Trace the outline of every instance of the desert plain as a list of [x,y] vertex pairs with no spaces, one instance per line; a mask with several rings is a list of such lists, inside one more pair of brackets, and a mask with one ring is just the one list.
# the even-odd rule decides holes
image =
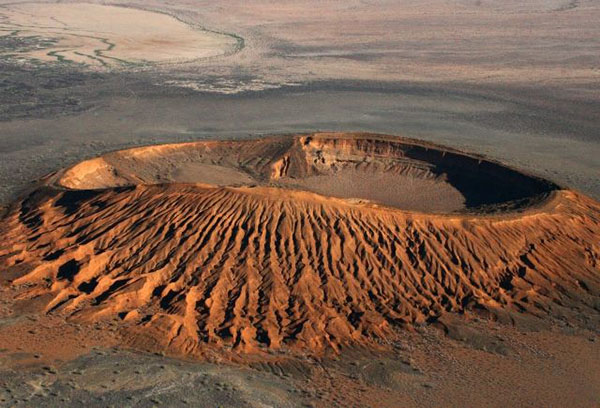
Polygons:
[[286,407],[557,406],[597,407],[600,402],[600,44],[600,6],[594,1],[533,0],[528,2],[483,0],[429,1],[219,1],[0,2],[0,406],[169,406]]

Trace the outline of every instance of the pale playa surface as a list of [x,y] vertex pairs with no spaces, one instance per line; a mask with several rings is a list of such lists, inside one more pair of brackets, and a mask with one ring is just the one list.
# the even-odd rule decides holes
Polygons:
[[[435,0],[416,2],[407,0],[349,1],[322,1],[306,0],[279,2],[267,0],[246,1],[234,0],[224,6],[219,2],[204,0],[179,0],[181,8],[192,9],[201,21],[210,21],[213,26],[235,33],[246,39],[247,49],[234,59],[245,67],[259,72],[273,81],[326,78],[331,79],[347,78],[368,80],[461,81],[472,83],[569,83],[573,86],[598,79],[598,37],[600,33],[598,2],[587,0],[534,0],[526,2],[481,0]],[[131,4],[146,4],[136,0]]]
[[0,30],[22,37],[38,36],[51,42],[51,46],[40,48],[29,48],[19,50],[23,57],[47,61],[70,61],[95,66],[116,66],[149,62],[178,62],[222,55],[234,50],[238,40],[228,35],[196,29],[166,14],[157,13],[130,8],[89,4],[46,4],[27,3],[16,5],[8,5],[0,10],[3,21],[0,25]]

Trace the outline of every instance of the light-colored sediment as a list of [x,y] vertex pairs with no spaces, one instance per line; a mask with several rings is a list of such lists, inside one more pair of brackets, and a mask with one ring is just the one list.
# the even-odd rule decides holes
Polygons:
[[130,64],[176,62],[180,62],[222,55],[232,52],[238,45],[238,39],[228,35],[196,29],[166,14],[125,7],[81,3],[69,4],[43,3],[23,3],[6,5],[0,8],[0,31],[19,38],[44,40],[45,44],[41,46],[36,45],[12,51],[21,57],[43,61],[68,61],[96,67],[122,67]]
[[[322,134],[244,142],[211,142],[132,149],[82,163],[56,175],[43,187],[15,205],[2,223],[0,255],[5,269],[30,266],[11,281],[23,300],[49,295],[44,312],[86,322],[120,317],[129,343],[137,347],[200,356],[210,350],[232,347],[237,352],[250,353],[280,349],[312,354],[353,344],[377,346],[394,338],[394,329],[432,321],[447,312],[474,313],[509,322],[525,317],[568,316],[571,322],[588,325],[598,321],[600,286],[600,203],[582,195],[468,155],[422,143],[374,135]],[[309,191],[312,183],[296,185],[292,180],[346,172],[399,174],[399,178],[437,182],[462,191],[464,200],[458,213],[428,213],[424,206],[416,213],[375,203],[367,197],[330,197]],[[500,177],[522,181],[515,195],[473,197],[469,185],[455,175],[470,169],[474,162],[501,188]],[[182,184],[177,164],[183,164],[197,184]],[[514,198],[521,206],[509,206],[501,198]],[[438,170],[442,163],[452,163],[445,168],[452,176]],[[220,183],[209,184],[205,176],[219,178]],[[480,214],[495,207],[495,214]]]

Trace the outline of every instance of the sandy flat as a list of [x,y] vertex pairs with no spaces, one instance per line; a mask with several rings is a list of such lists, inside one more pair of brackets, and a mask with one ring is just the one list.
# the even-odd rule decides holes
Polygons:
[[237,40],[230,36],[194,28],[166,14],[131,8],[90,4],[47,4],[26,3],[6,6],[0,10],[4,20],[0,25],[0,30],[22,37],[30,37],[34,36],[50,40],[54,44],[19,51],[22,56],[44,61],[69,61],[96,66],[119,66],[149,62],[178,62],[216,56],[226,54],[236,47]]

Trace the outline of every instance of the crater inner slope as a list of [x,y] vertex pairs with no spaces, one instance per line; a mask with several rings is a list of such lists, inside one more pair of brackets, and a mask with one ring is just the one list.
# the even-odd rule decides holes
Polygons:
[[539,200],[557,187],[553,183],[523,174],[496,163],[445,148],[400,138],[369,134],[349,134],[321,133],[312,135],[245,141],[219,142],[202,142],[146,147],[116,152],[99,158],[83,162],[64,172],[58,181],[59,185],[74,189],[98,189],[141,184],[184,183],[200,183],[226,186],[259,185],[310,191],[327,196],[366,201],[407,210],[443,212],[475,210],[479,211],[518,208]]

